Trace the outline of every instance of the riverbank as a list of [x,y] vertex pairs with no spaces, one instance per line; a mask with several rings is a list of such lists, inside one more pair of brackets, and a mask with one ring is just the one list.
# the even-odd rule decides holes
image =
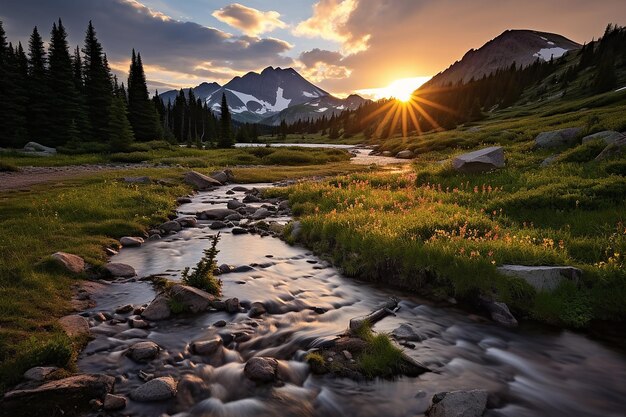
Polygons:
[[[116,246],[118,237],[129,235],[142,235],[150,226],[163,222],[176,206],[176,197],[190,193],[191,187],[182,183],[182,175],[187,170],[180,168],[136,168],[129,170],[118,170],[86,174],[79,178],[67,177],[45,184],[33,185],[26,191],[5,191],[0,194],[0,226],[3,230],[0,242],[0,309],[3,313],[0,322],[0,378],[2,391],[18,380],[26,369],[45,363],[70,368],[83,341],[73,341],[66,337],[55,320],[71,311],[72,285],[85,276],[72,277],[45,260],[54,252],[63,251],[82,256],[90,265],[101,266],[108,258],[103,248]],[[278,181],[290,178],[335,175],[364,168],[344,163],[332,163],[327,165],[238,168],[234,170],[238,182]],[[138,177],[147,177],[149,181],[133,182]],[[128,183],[124,177],[131,177]]]

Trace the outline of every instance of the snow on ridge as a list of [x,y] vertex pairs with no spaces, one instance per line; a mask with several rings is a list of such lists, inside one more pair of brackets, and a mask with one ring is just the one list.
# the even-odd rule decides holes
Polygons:
[[549,61],[552,57],[556,59],[560,57],[569,50],[559,47],[555,47],[553,48],[544,48],[540,49],[537,53],[533,54],[534,57],[537,57],[545,61]]
[[283,94],[284,91],[282,87],[277,88],[275,104],[273,106],[268,104],[268,109],[274,111],[281,111],[288,107],[291,101],[291,99],[286,99]]
[[615,91],[615,92],[619,92],[624,91],[626,90],[626,86],[621,88],[620,88],[616,90]]
[[321,107],[323,108],[319,108],[319,109],[315,111],[319,113],[324,112],[329,109],[326,107]]
[[306,91],[303,91],[302,95],[308,98],[316,98],[320,97],[320,96],[318,92],[310,93]]

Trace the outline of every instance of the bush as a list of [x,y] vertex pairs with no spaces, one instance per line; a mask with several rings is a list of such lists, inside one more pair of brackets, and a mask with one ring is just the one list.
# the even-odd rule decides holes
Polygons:
[[110,155],[110,160],[114,162],[131,163],[139,163],[150,159],[149,153],[145,152],[132,152],[128,153],[115,153]]
[[220,237],[219,231],[212,239],[211,248],[205,249],[203,257],[192,271],[187,266],[182,273],[182,283],[202,290],[214,295],[219,296],[221,292],[222,281],[214,277],[213,272],[216,267],[216,257],[219,252],[217,249],[217,244]]

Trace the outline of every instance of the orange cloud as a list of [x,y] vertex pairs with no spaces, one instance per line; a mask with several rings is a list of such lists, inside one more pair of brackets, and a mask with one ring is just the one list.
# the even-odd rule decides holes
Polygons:
[[286,23],[280,20],[280,14],[275,11],[269,11],[265,12],[236,3],[226,6],[213,12],[212,15],[219,20],[231,26],[240,30],[250,36],[256,36],[260,34],[270,32],[278,28],[283,28],[288,27]]

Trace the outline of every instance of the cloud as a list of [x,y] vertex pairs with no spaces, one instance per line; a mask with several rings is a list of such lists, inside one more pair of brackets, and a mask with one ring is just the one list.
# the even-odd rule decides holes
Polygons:
[[188,85],[207,80],[225,82],[233,76],[272,65],[291,66],[294,60],[284,55],[293,46],[284,40],[245,35],[239,36],[191,22],[177,21],[163,14],[152,10],[135,0],[58,0],[52,1],[20,0],[4,0],[0,15],[10,41],[26,43],[32,29],[36,24],[44,37],[56,18],[61,17],[70,35],[70,45],[82,45],[88,20],[92,20],[100,40],[111,63],[120,63],[118,73],[121,80],[125,79],[128,66],[120,64],[128,62],[132,47],[141,52],[148,78],[157,82],[174,83],[184,80]]
[[344,79],[350,76],[351,70],[342,64],[343,55],[335,51],[323,50],[316,48],[309,51],[302,52],[299,57],[299,70],[304,77],[315,82],[320,82],[331,79]]
[[322,50],[318,48],[311,49],[313,50],[303,52],[300,54],[299,59],[305,66],[310,67],[314,66],[318,63],[337,64],[343,59],[343,55],[339,52],[326,50]]
[[269,11],[265,12],[236,3],[226,6],[213,12],[212,15],[219,20],[231,26],[240,30],[248,35],[253,36],[273,31],[277,28],[286,28],[287,24],[280,20],[280,14],[275,11]]
[[355,10],[358,4],[358,0],[321,0],[313,6],[313,13],[312,17],[299,23],[293,31],[294,35],[314,38],[315,37],[320,37],[324,39],[339,42],[341,45],[342,51],[346,54],[354,54],[367,49],[369,40],[371,35],[367,33],[356,35],[349,31],[346,27],[351,15]]

